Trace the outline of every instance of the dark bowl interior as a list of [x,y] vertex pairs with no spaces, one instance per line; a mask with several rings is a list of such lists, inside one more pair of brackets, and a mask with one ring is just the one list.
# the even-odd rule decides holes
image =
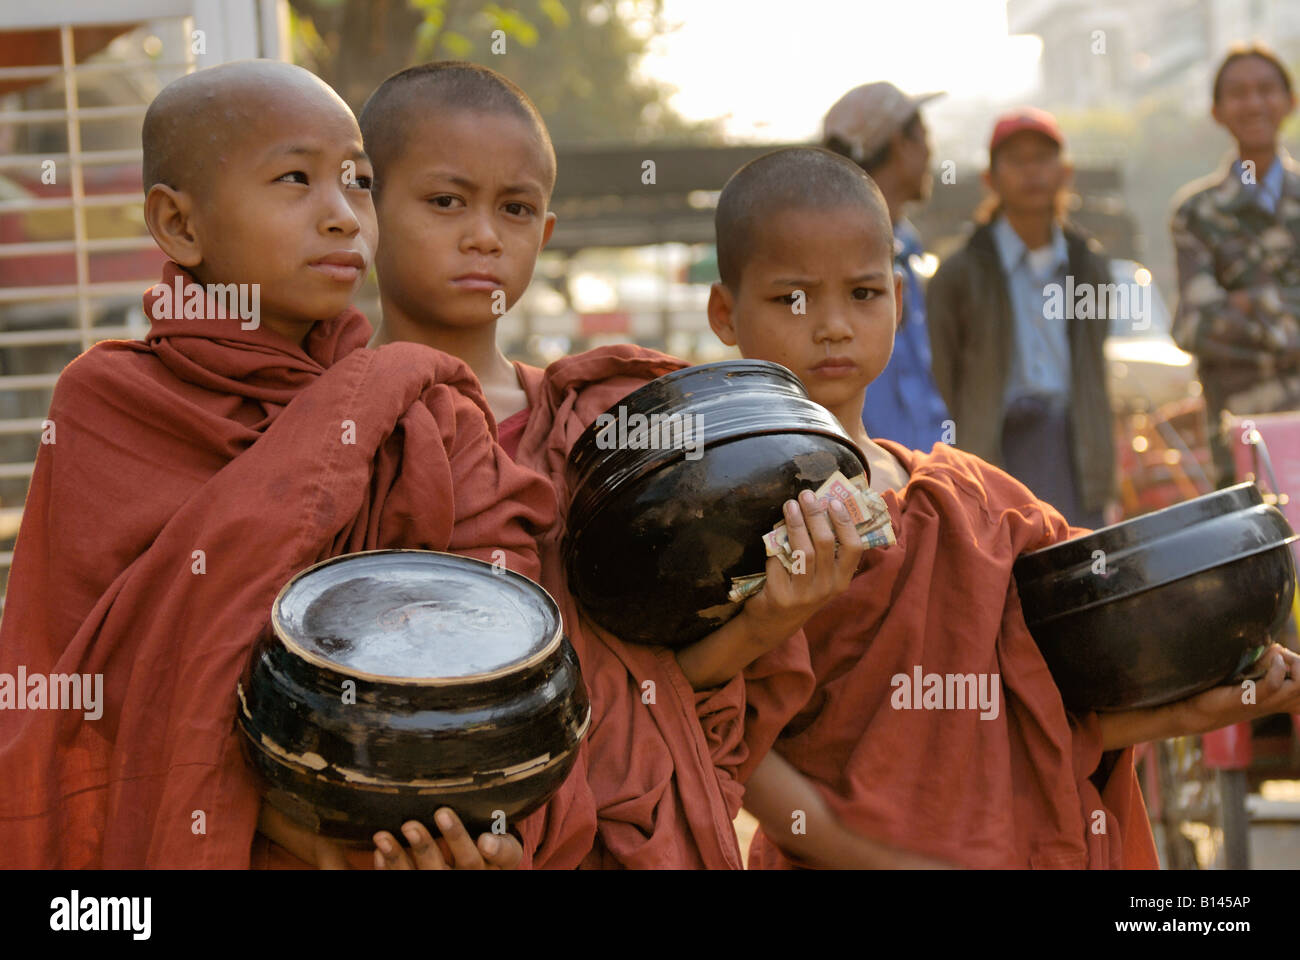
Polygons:
[[639,414],[700,416],[703,427],[699,457],[691,458],[684,449],[639,449],[610,443],[616,428],[593,423],[575,445],[569,460],[571,500],[565,549],[569,587],[586,614],[600,626],[629,642],[683,646],[704,637],[740,611],[727,597],[733,577],[764,572],[766,560],[761,537],[781,519],[782,504],[804,488],[814,489],[837,470],[850,477],[866,474],[865,460],[828,411],[808,400],[800,382],[785,367],[760,361],[727,361],[675,372],[636,391],[607,413],[614,422]]
[[589,722],[589,704],[575,652],[559,631],[559,610],[545,590],[520,576],[468,558],[422,551],[379,551],[338,558],[305,571],[282,590],[272,619],[276,632],[261,638],[241,680],[239,721],[249,762],[263,779],[270,802],[300,824],[330,837],[364,843],[377,829],[397,830],[406,819],[419,819],[430,825],[436,807],[450,805],[472,830],[482,831],[502,819],[507,825],[543,805],[567,777]]
[[1230,680],[1251,664],[1285,626],[1295,587],[1295,569],[1290,544],[1296,536],[1278,509],[1265,505],[1254,484],[1241,484],[1020,557],[1014,569],[1025,619],[1069,708],[1077,711],[1134,709],[1174,702]]

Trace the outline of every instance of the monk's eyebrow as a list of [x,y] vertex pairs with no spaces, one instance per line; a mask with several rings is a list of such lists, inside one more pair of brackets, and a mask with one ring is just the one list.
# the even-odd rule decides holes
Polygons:
[[[774,278],[770,285],[774,287],[788,287],[799,288],[820,286],[823,281],[801,278]],[[877,282],[884,282],[886,274],[880,271],[870,271],[848,278],[846,282],[855,284]]]
[[422,187],[431,188],[438,183],[449,183],[454,186],[470,190],[476,189],[479,184],[465,176],[447,171],[432,170],[420,176],[418,182]]
[[505,194],[540,194],[542,191],[540,185],[533,183],[523,183],[506,185],[501,192]]
[[322,152],[320,148],[297,144],[289,144],[284,146],[274,147],[266,152],[265,157],[267,161],[290,156],[306,156],[311,157],[318,156]]
[[[297,144],[290,144],[280,147],[274,148],[265,155],[266,162],[286,157],[299,156],[314,158],[320,156],[324,151],[319,147]],[[355,147],[349,155],[349,159],[368,161],[368,157],[363,148]]]
[[[419,182],[425,189],[432,189],[436,183],[447,183],[460,188],[471,191],[479,189],[481,185],[477,182],[465,176],[445,171],[438,171],[434,170],[427,173],[420,178]],[[515,195],[539,195],[543,192],[540,186],[536,184],[522,183],[503,186],[501,193]]]

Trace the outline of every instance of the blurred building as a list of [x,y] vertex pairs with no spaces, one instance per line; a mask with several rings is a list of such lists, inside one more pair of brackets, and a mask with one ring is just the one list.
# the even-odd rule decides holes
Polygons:
[[1007,0],[1008,33],[1036,35],[1042,40],[1040,101],[1051,109],[1083,109],[1100,106],[1128,107],[1153,94],[1172,95],[1185,104],[1189,112],[1203,114],[1208,110],[1213,72],[1226,49],[1234,43],[1259,39],[1270,45],[1288,62],[1300,59],[1300,3],[1291,0],[1099,0]]

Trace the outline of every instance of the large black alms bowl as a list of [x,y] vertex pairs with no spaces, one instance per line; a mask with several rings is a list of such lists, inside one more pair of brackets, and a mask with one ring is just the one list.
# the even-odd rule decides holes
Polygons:
[[248,761],[261,776],[270,803],[299,824],[331,838],[366,844],[377,830],[397,831],[406,820],[418,819],[431,828],[434,809],[447,804],[474,833],[491,828],[502,814],[509,825],[545,803],[567,777],[590,721],[590,706],[575,652],[562,633],[558,606],[545,590],[527,578],[470,558],[428,551],[388,550],[346,555],[309,568],[288,583],[274,603],[271,633],[260,640],[240,682],[238,720]]
[[1284,628],[1295,588],[1295,568],[1290,544],[1297,537],[1277,507],[1265,505],[1255,484],[1243,483],[1021,556],[1013,566],[1025,618],[1068,707],[1079,712],[1133,709],[1174,702],[1229,681],[1251,665]]
[[766,559],[761,537],[782,519],[782,504],[803,489],[814,489],[837,470],[850,477],[868,473],[865,459],[830,413],[809,399],[800,381],[785,367],[764,361],[744,360],[706,364],[670,373],[635,391],[607,412],[610,416],[681,415],[703,418],[702,456],[689,460],[684,449],[609,448],[619,430],[593,422],[575,444],[567,464],[571,498],[565,554],[569,587],[588,617],[625,641],[679,647],[704,637],[738,613],[741,606],[728,600],[732,577],[764,572]]

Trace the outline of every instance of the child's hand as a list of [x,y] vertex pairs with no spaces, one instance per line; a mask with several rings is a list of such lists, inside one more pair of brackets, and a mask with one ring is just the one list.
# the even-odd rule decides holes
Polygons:
[[802,572],[789,573],[776,557],[767,558],[767,579],[762,589],[747,601],[740,615],[749,621],[750,627],[774,646],[800,629],[804,622],[828,602],[849,588],[864,550],[848,511],[839,500],[831,500],[829,506],[816,500],[811,490],[805,490],[799,496],[799,503],[786,501],[784,512],[792,554],[803,559]]
[[402,830],[410,845],[410,856],[388,831],[380,831],[373,836],[376,848],[374,855],[375,868],[379,870],[446,869],[517,869],[524,854],[519,841],[511,835],[480,834],[477,847],[452,809],[444,807],[435,812],[435,820],[443,835],[436,841],[421,822],[412,820],[403,825]]
[[828,520],[826,505],[818,502],[811,491],[802,492],[797,506],[793,500],[785,504],[785,518],[792,552],[799,561],[799,573],[788,573],[777,558],[769,556],[766,571],[767,579],[762,589],[747,600],[740,613],[708,636],[675,652],[677,662],[694,689],[703,690],[725,683],[757,659],[777,647],[799,631],[807,619],[850,586],[863,552],[859,535],[842,503],[832,500]]
[[1266,672],[1254,682],[1253,703],[1244,703],[1246,688],[1242,682],[1215,687],[1182,703],[1183,726],[1188,727],[1187,733],[1203,733],[1275,713],[1300,713],[1300,656],[1275,643],[1259,660]]
[[1300,657],[1274,643],[1261,657],[1259,663],[1265,670],[1264,675],[1254,680],[1253,702],[1245,702],[1248,689],[1242,681],[1218,686],[1186,700],[1163,706],[1099,714],[1103,750],[1114,750],[1140,743],[1180,736],[1199,735],[1241,722],[1276,713],[1300,713]]

